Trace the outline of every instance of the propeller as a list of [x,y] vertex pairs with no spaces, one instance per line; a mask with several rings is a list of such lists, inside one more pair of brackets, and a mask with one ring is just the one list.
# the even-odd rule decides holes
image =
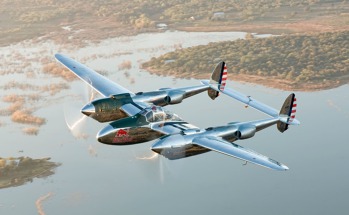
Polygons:
[[143,173],[152,179],[158,179],[162,185],[165,183],[166,179],[171,178],[177,177],[180,175],[182,167],[183,167],[183,163],[182,159],[176,160],[170,160],[161,154],[154,152],[148,148],[146,149],[140,150],[143,152],[138,152],[139,155],[135,155],[136,160],[141,161],[140,166],[141,170],[145,172]]
[[64,116],[66,124],[68,128],[72,134],[76,139],[87,139],[89,135],[88,135],[86,122],[87,116],[81,113],[81,108],[85,106],[86,104],[91,102],[94,98],[95,96],[95,92],[91,87],[84,85],[87,87],[82,87],[80,84],[79,89],[75,90],[76,93],[68,98],[65,102],[64,105]]
[[158,154],[159,162],[159,173],[162,184],[165,182],[165,176],[167,176],[167,178],[178,178],[182,172],[184,161],[183,159],[174,160],[170,160],[161,154],[162,155]]
[[165,184],[165,175],[169,172],[169,168],[167,164],[166,158],[159,154],[148,149],[146,150],[141,150],[144,152],[140,152],[136,153],[142,155],[135,155],[136,160],[141,161],[141,165],[140,167],[146,176],[151,177],[149,178],[154,179],[158,178],[161,184]]

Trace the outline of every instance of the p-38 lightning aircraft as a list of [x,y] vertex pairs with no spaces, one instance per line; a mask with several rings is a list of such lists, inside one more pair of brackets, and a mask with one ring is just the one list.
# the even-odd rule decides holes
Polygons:
[[[227,78],[227,68],[225,62],[220,62],[213,71],[210,80],[201,81],[201,85],[181,88],[163,88],[156,91],[134,93],[115,83],[84,65],[62,54],[55,54],[56,59],[77,76],[101,94],[104,98],[95,100],[85,105],[80,112],[100,122],[112,122],[97,133],[97,140],[105,144],[116,145],[123,145],[136,144],[158,139],[150,149],[169,159],[178,159],[196,155],[211,151],[214,151],[275,170],[288,170],[287,166],[272,159],[236,144],[232,142],[253,137],[256,132],[275,124],[280,132],[286,131],[289,125],[299,125],[299,121],[295,119],[296,107],[296,99],[294,94],[288,95],[280,111],[274,109],[250,97],[225,87]],[[222,93],[229,96],[270,116],[266,119],[247,122],[233,122],[223,126],[200,129],[186,122],[176,115],[164,109],[163,106],[180,103],[184,99],[207,90],[210,99],[214,99]]]

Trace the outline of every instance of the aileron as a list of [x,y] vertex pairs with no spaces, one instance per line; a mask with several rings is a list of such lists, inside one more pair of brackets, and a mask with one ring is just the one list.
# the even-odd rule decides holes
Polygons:
[[271,169],[278,170],[288,170],[288,167],[272,159],[251,150],[243,147],[234,143],[230,143],[221,139],[213,137],[197,137],[193,139],[193,143],[199,146],[230,156],[249,162],[266,167]]

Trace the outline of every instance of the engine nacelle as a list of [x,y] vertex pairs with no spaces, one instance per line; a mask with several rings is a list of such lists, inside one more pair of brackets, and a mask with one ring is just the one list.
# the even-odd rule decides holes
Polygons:
[[168,104],[176,104],[181,103],[184,97],[183,94],[185,93],[178,91],[179,92],[173,91],[171,93],[170,91],[166,97],[164,97],[164,101]]
[[132,102],[132,100],[129,94],[120,94],[114,96],[98,99],[93,101],[85,106],[81,111],[86,115],[100,122],[105,122],[114,121],[123,118],[127,117],[127,114],[120,109],[123,105]]
[[254,136],[256,132],[256,127],[251,125],[243,125],[245,126],[240,126],[238,130],[238,131],[235,132],[235,136],[239,139],[246,139],[250,138]]

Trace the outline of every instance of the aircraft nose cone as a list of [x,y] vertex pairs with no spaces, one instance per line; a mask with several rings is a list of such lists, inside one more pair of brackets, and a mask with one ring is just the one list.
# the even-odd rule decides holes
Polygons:
[[110,125],[108,125],[102,129],[98,132],[96,137],[99,142],[106,143],[110,143],[105,140],[105,139],[113,133],[115,129]]
[[85,105],[81,110],[82,113],[88,116],[90,116],[90,115],[95,113],[95,108],[93,104],[91,103],[89,103]]
[[157,153],[161,154],[161,152],[163,149],[163,147],[162,142],[156,142],[156,143],[152,145],[151,150]]

